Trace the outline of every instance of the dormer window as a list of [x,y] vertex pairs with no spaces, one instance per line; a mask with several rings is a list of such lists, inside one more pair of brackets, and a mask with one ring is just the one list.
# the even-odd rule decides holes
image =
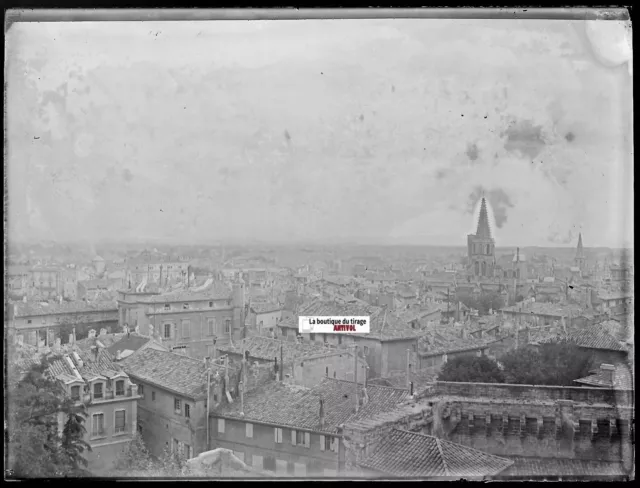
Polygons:
[[103,398],[103,384],[101,383],[95,383],[94,386],[94,397],[95,399],[99,399]]
[[125,392],[125,381],[123,380],[117,380],[116,382],[115,395],[118,396],[124,396]]
[[78,385],[71,387],[71,396],[72,400],[76,401],[80,400],[80,386]]
[[184,303],[183,306],[183,310],[187,310],[189,309],[189,305],[188,303]]

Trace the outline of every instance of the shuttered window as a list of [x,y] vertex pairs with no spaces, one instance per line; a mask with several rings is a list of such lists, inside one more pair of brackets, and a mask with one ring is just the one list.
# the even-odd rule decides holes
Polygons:
[[283,434],[283,430],[280,428],[274,428],[274,439],[275,443],[282,443]]
[[125,431],[125,427],[126,413],[124,410],[119,410],[115,412],[115,433],[121,433]]
[[249,438],[253,438],[253,424],[249,423],[247,423],[246,426],[246,437]]
[[225,433],[225,419],[218,419],[218,433]]

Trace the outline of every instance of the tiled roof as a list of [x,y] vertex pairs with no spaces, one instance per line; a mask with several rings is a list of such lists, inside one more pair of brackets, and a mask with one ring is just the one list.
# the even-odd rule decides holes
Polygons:
[[508,458],[514,462],[514,464],[501,473],[499,477],[506,476],[521,477],[525,478],[535,476],[547,476],[551,477],[564,476],[623,476],[628,474],[624,469],[621,463],[613,463],[598,461],[589,461],[577,459],[556,458],[552,457],[544,458],[512,457]]
[[230,353],[241,354],[244,346],[245,350],[249,352],[249,356],[256,359],[273,360],[277,357],[280,362],[282,347],[283,358],[285,362],[289,362],[295,358],[304,357],[319,354],[328,350],[324,345],[317,343],[298,343],[279,340],[261,336],[253,336],[242,340],[238,343],[234,343],[234,347],[230,345],[221,347],[217,350],[224,353]]
[[353,280],[349,277],[341,276],[327,276],[322,279],[327,283],[338,286],[344,286],[349,285],[352,281]]
[[567,304],[558,304],[538,302],[535,302],[524,305],[519,304],[503,308],[500,310],[507,312],[514,312],[535,314],[539,315],[558,316],[558,317],[565,316],[577,316],[583,312],[583,308],[577,305]]
[[282,310],[282,306],[278,304],[270,303],[257,303],[251,305],[251,310],[257,314],[269,313]]
[[605,330],[601,329],[596,325],[588,328],[572,332],[570,334],[569,340],[576,343],[579,346],[585,348],[627,352],[627,347],[623,345],[614,337]]
[[[286,426],[293,428],[335,433],[339,425],[355,419],[368,418],[378,413],[393,410],[407,398],[409,392],[405,390],[371,385],[367,386],[368,403],[360,407],[359,411],[355,414],[355,383],[346,381],[327,378],[313,388],[306,388],[275,382],[269,382],[244,395],[244,416],[241,415],[239,402],[224,405],[216,411],[219,416]],[[319,398],[324,399],[325,425],[321,428],[319,414]]]
[[135,379],[153,384],[161,388],[167,389],[187,397],[197,399],[206,396],[206,379],[207,369],[204,361],[173,353],[148,348],[128,357],[119,363],[125,372]]
[[87,338],[79,340],[75,343],[76,347],[83,350],[89,350],[92,346],[97,345],[98,340],[102,345],[103,347],[108,348],[113,344],[118,341],[123,337],[124,333],[117,333],[115,334],[108,334],[101,336],[97,335],[96,337],[92,338],[87,337]]
[[634,390],[632,372],[628,366],[622,363],[620,363],[615,365],[615,369],[613,372],[613,382],[609,381],[608,376],[605,371],[599,369],[593,374],[584,378],[573,380],[577,383],[590,386],[620,390]]
[[437,355],[448,354],[456,352],[468,351],[485,348],[498,339],[492,337],[482,338],[476,338],[469,336],[465,339],[460,337],[449,331],[440,328],[433,331],[427,331],[419,341],[419,356],[426,357]]
[[173,292],[141,298],[140,301],[146,303],[166,303],[190,301],[200,301],[213,300],[230,299],[232,296],[232,291],[224,285],[214,284],[207,289],[199,291],[181,289]]
[[630,298],[632,294],[621,292],[604,292],[600,291],[599,293],[598,291],[598,298],[601,300],[614,300],[626,298]]
[[[99,349],[96,356],[93,351],[79,350],[75,351],[83,362],[82,368],[75,366],[84,380],[89,380],[96,376],[104,376],[108,378],[112,377],[118,374],[120,370],[113,362],[109,353],[103,349]],[[75,374],[65,359],[58,359],[50,367],[50,372],[57,377],[69,377],[73,378]]]
[[131,333],[128,338],[126,334],[122,334],[119,340],[107,346],[107,350],[114,358],[116,355],[118,350],[122,352],[126,350],[136,351],[146,344],[151,339],[148,337],[138,335]]
[[360,466],[398,477],[482,477],[495,476],[514,463],[513,461],[495,456],[464,446],[423,434],[401,430],[393,429],[391,433],[383,438],[372,455],[360,462]]
[[117,305],[114,301],[100,302],[92,302],[78,301],[68,302],[64,301],[61,303],[55,302],[44,305],[39,302],[19,302],[15,304],[16,317],[41,316],[54,314],[75,313],[83,313],[101,311],[117,311]]

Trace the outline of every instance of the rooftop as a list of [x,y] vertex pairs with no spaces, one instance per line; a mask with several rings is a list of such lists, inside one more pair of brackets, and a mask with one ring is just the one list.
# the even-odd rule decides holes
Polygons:
[[136,351],[149,342],[151,338],[132,333],[128,336],[122,333],[117,341],[112,341],[109,345],[105,344],[109,353],[115,358],[118,351],[124,352],[125,350]]
[[328,350],[324,345],[316,343],[298,343],[286,341],[260,336],[253,336],[236,343],[218,348],[219,352],[228,353],[241,354],[243,349],[248,352],[251,358],[267,360],[273,360],[277,357],[280,362],[282,347],[283,358],[286,363],[295,358],[310,356],[320,354]]
[[495,476],[513,464],[513,461],[488,454],[468,447],[431,436],[402,430],[394,429],[380,442],[373,454],[359,463],[360,466],[398,477],[486,477]]
[[120,362],[124,371],[134,378],[174,392],[193,399],[198,399],[206,396],[206,382],[207,368],[203,360],[198,360],[182,355],[158,350],[151,348],[147,348],[134,355],[128,357]]
[[68,301],[46,303],[40,302],[16,302],[14,305],[15,316],[20,317],[41,316],[57,314],[91,312],[108,311],[117,311],[117,305],[115,301],[109,301],[89,302],[78,300],[79,301],[66,302]]
[[475,338],[470,335],[465,338],[460,337],[450,330],[445,330],[441,328],[432,331],[427,331],[419,341],[419,356],[426,357],[453,353],[456,352],[469,351],[487,347],[498,339],[492,337],[482,338]]
[[536,341],[541,344],[556,341],[560,338],[574,343],[580,347],[592,349],[606,350],[611,351],[628,352],[628,348],[606,330],[600,327],[600,323],[585,328],[570,330],[565,334],[564,332],[556,333],[550,332],[545,335],[544,334]]
[[[360,407],[359,411],[355,414],[355,383],[330,378],[326,378],[314,388],[307,388],[276,382],[269,382],[244,395],[244,417],[240,411],[240,402],[226,404],[217,410],[216,416],[280,425],[296,429],[304,429],[332,433],[336,433],[338,426],[349,421],[361,418],[368,418],[378,413],[392,410],[408,398],[408,390],[370,385],[367,386],[368,403]],[[320,425],[319,401],[322,397],[324,404],[325,419],[324,426]]]
[[589,461],[577,459],[563,459],[551,457],[547,458],[509,457],[510,460],[514,461],[514,464],[501,473],[500,476],[509,476],[526,478],[536,476],[546,476],[550,477],[567,476],[623,476],[628,474],[624,469],[621,463],[613,463],[597,461]]
[[584,310],[580,305],[564,304],[558,304],[542,302],[533,302],[526,304],[517,304],[509,307],[505,307],[500,310],[507,312],[528,313],[538,315],[556,316],[558,317],[579,316]]
[[223,300],[232,298],[232,291],[226,286],[216,283],[203,290],[183,289],[158,295],[153,295],[140,298],[141,302],[153,304],[192,301]]
[[[76,369],[84,380],[87,381],[98,376],[112,378],[120,373],[119,368],[112,362],[110,354],[102,348],[98,348],[97,355],[92,351],[79,349],[75,351],[82,361],[83,365],[75,364]],[[49,371],[56,377],[63,380],[68,380],[77,378],[73,370],[69,364],[65,359],[58,359],[51,364]]]
[[274,312],[282,310],[283,307],[281,305],[272,303],[255,303],[251,305],[251,309],[254,313],[259,314]]
[[632,372],[628,366],[622,363],[618,363],[613,371],[613,381],[610,380],[607,372],[600,369],[591,372],[592,374],[586,377],[574,381],[580,384],[594,387],[598,387],[619,390],[634,390]]

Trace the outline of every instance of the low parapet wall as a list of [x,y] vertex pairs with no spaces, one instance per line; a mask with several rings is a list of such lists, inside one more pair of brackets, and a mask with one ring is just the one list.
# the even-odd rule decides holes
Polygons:
[[435,396],[469,397],[474,398],[492,398],[503,401],[512,400],[547,401],[567,400],[579,403],[600,404],[605,404],[613,406],[631,406],[633,402],[633,390],[612,390],[601,388],[573,387],[538,385],[505,384],[489,383],[449,382],[437,381],[429,394]]

